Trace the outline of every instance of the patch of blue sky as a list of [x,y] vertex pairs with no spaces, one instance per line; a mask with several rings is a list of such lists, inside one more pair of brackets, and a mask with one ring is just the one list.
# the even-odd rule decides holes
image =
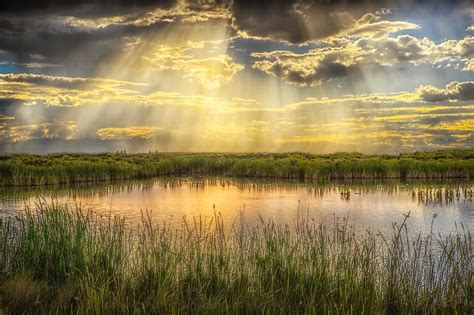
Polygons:
[[397,20],[411,22],[419,25],[420,29],[406,30],[395,33],[393,35],[405,34],[420,38],[426,37],[437,43],[453,39],[461,39],[470,34],[465,30],[473,24],[473,20],[472,11],[467,10],[463,13],[459,7],[439,6],[432,7],[426,6],[417,6],[409,8],[397,9],[393,10],[393,14],[388,18],[391,20]]
[[9,53],[2,51],[0,51],[0,73],[16,73],[21,72],[16,65],[15,66],[13,55],[12,57]]

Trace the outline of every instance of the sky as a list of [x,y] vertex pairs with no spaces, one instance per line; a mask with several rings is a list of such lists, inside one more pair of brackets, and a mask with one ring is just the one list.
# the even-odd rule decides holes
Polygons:
[[249,1],[237,0],[137,0],[17,0],[0,2],[0,152],[21,152],[42,154],[54,152],[99,152],[124,150],[130,152],[168,151],[277,152],[300,151],[319,153],[347,151],[373,154],[474,147],[474,4],[461,0],[346,1],[342,0]]

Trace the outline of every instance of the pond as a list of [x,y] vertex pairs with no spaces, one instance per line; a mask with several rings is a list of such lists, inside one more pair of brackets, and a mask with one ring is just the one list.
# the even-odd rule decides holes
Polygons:
[[84,184],[72,186],[44,187],[0,187],[0,213],[3,217],[14,216],[24,210],[26,206],[33,207],[40,197],[47,203],[52,201],[62,204],[79,205],[83,208],[90,208],[97,213],[106,216],[110,214],[124,217],[128,225],[140,221],[143,213],[148,212],[154,222],[182,226],[184,220],[191,221],[199,217],[208,223],[215,214],[221,215],[226,227],[231,227],[238,217],[249,226],[257,225],[263,220],[295,226],[297,222],[305,222],[328,224],[348,224],[361,231],[369,230],[374,232],[391,233],[393,222],[402,222],[405,214],[410,213],[408,224],[410,233],[428,233],[432,230],[443,235],[454,232],[462,226],[472,231],[474,220],[474,204],[473,199],[474,181],[422,182],[375,181],[363,182],[293,182],[285,181],[218,178],[170,178],[151,180],[101,184]]

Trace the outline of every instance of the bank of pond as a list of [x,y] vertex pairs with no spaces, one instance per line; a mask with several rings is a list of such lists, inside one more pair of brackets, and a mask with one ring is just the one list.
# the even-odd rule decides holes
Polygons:
[[470,179],[474,178],[474,150],[443,150],[430,152],[420,152],[396,155],[366,155],[354,153],[339,153],[324,155],[316,155],[305,153],[248,153],[244,154],[218,153],[159,153],[137,154],[114,153],[92,154],[52,154],[44,156],[19,154],[13,155],[0,155],[0,185],[42,185],[66,183],[91,182],[152,178],[158,176],[186,176],[197,175],[266,178],[327,180],[342,179],[435,179],[459,178]]

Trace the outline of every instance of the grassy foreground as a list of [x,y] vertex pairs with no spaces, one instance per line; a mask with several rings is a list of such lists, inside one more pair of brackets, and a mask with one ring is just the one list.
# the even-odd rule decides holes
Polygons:
[[262,222],[259,228],[249,229],[238,223],[231,227],[225,227],[218,215],[207,224],[199,219],[183,224],[183,229],[173,229],[165,225],[159,226],[153,225],[145,212],[140,227],[133,229],[117,218],[101,218],[92,212],[55,205],[39,206],[33,211],[27,211],[18,218],[2,222],[0,230],[0,313],[104,313],[111,314],[134,313],[256,313],[374,313],[381,314],[406,313],[473,314],[472,234],[461,226],[458,232],[444,239],[433,234],[409,240],[406,221],[394,226],[393,235],[356,234],[346,225],[318,226],[310,222],[301,222],[291,227]]
[[155,176],[186,175],[205,175],[297,179],[375,179],[398,178],[402,179],[413,178],[427,179],[440,178],[474,178],[474,150],[443,150],[445,151],[421,152],[396,156],[384,155],[365,155],[354,153],[339,153],[327,155],[315,155],[302,153],[256,154],[192,153],[165,153],[131,154],[110,153],[100,154],[53,154],[45,156],[27,155],[0,155],[0,185],[37,185],[50,184],[150,178]]

